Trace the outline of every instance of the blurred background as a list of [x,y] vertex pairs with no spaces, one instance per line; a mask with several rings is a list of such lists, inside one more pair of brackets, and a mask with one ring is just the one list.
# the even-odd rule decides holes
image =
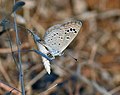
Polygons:
[[[80,19],[83,23],[82,30],[81,28],[80,32],[71,44],[66,49],[63,56],[56,58],[51,64],[52,71],[50,75],[45,71],[40,55],[38,55],[33,52],[22,52],[22,65],[24,73],[24,77],[25,85],[26,95],[120,95],[120,0],[23,0],[26,4],[22,9],[17,12],[17,23],[26,27],[31,30],[32,30],[42,38],[46,30],[51,26],[55,24],[61,23],[72,18]],[[10,26],[9,32],[4,34],[0,36],[0,95],[4,95],[7,92],[14,88],[20,90],[19,76],[19,72],[17,66],[14,61],[11,53],[10,40],[11,39],[13,51],[17,50],[16,45],[16,40],[15,33],[12,26]],[[27,50],[33,48],[37,49],[35,44],[32,38],[24,29],[20,28],[19,30],[20,35],[21,47],[22,50]],[[13,4],[13,0],[0,0],[0,19],[6,18],[13,22],[13,16],[9,15],[12,9]],[[16,90],[13,90],[13,95],[20,95],[20,92]],[[15,53],[16,62],[19,54]],[[8,37],[9,33],[10,38],[9,40]],[[74,60],[76,57],[77,61]],[[2,31],[2,26],[0,28]]]

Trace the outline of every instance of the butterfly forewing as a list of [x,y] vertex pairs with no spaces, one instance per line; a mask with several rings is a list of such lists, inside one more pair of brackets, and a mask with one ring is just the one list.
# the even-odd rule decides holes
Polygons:
[[60,53],[62,53],[64,49],[68,46],[77,35],[82,25],[81,21],[75,20],[74,21],[70,21],[63,24],[53,26],[50,28],[49,28],[44,37],[44,41],[46,46],[48,46],[48,49],[51,51],[49,52],[58,51]]

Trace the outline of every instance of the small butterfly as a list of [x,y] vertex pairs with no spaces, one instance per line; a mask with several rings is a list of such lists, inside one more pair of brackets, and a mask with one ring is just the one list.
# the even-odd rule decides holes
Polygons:
[[63,52],[71,42],[72,42],[79,32],[81,28],[82,24],[83,23],[79,20],[72,20],[67,22],[66,22],[62,24],[58,24],[51,27],[47,30],[44,36],[43,40],[43,44],[45,47],[49,52],[47,55],[53,58],[54,60],[55,56],[60,56],[64,53]]

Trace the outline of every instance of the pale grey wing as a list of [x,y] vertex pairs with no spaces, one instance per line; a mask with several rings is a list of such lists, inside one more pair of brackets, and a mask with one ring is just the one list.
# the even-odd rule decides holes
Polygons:
[[49,28],[44,37],[44,43],[52,49],[51,51],[54,50],[59,51],[61,53],[71,42],[77,35],[82,25],[81,21],[75,20],[74,21],[70,21],[60,25],[56,25],[50,28]]
[[63,30],[59,28],[62,26],[60,24],[56,24],[58,25],[55,25],[49,28],[46,32],[44,36],[44,43],[50,51],[58,51],[59,52],[63,46],[62,46],[64,35]]
[[60,52],[63,52],[71,42],[72,42],[79,32],[82,25],[82,22],[78,20],[73,20],[75,21],[70,21],[64,24],[62,24],[60,28],[62,29],[65,35],[64,34],[64,39],[62,40],[64,40],[62,44],[63,47],[60,49]]

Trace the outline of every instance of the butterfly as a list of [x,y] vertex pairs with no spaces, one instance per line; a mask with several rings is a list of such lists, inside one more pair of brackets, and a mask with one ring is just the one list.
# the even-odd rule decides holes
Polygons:
[[53,58],[54,60],[55,56],[60,56],[64,53],[63,52],[71,42],[72,42],[79,32],[81,28],[82,24],[83,23],[79,20],[73,20],[66,22],[62,24],[58,24],[51,27],[47,30],[43,38],[43,46],[49,51],[47,55]]

